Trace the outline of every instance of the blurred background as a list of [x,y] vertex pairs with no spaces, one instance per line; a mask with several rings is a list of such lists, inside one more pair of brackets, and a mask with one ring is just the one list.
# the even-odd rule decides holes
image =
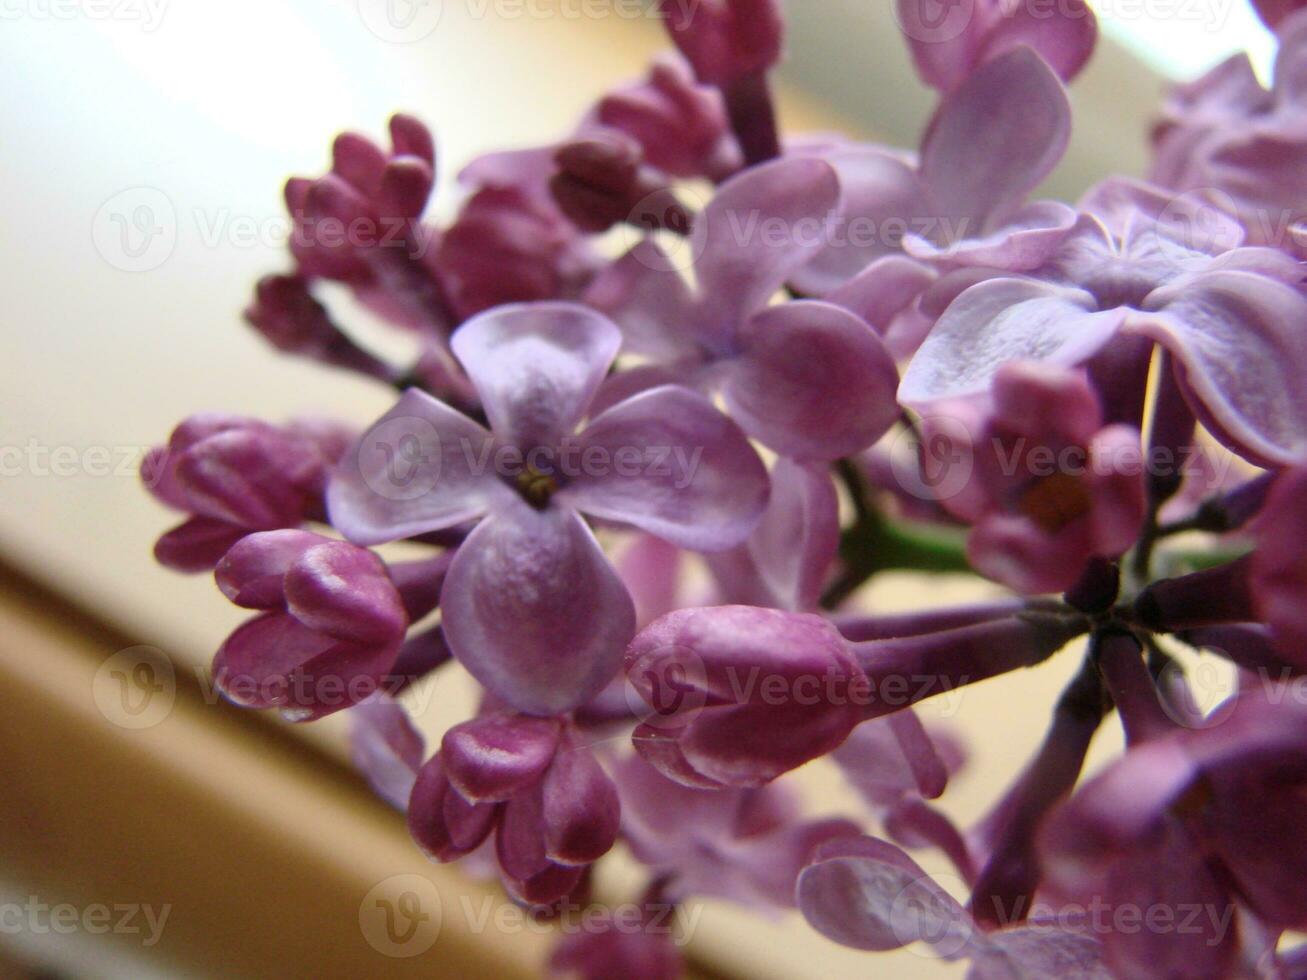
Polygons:
[[[348,766],[341,725],[333,719],[301,729],[239,711],[214,698],[204,670],[214,648],[242,616],[216,593],[208,576],[186,579],[156,567],[149,548],[171,518],[145,495],[135,474],[143,453],[189,413],[219,409],[273,419],[324,412],[363,425],[390,407],[391,390],[275,355],[239,319],[257,277],[287,268],[281,184],[290,173],[321,173],[333,135],[344,128],[380,136],[391,111],[415,112],[436,131],[441,175],[435,213],[453,213],[457,167],[486,149],[544,143],[565,132],[604,89],[642,73],[649,56],[665,47],[656,18],[585,0],[0,0],[0,311],[0,977],[529,976],[537,971],[551,939],[501,907],[494,887],[427,863],[408,840],[401,817],[374,799]],[[1106,172],[1141,173],[1146,130],[1167,78],[1185,78],[1246,47],[1264,71],[1272,44],[1242,0],[1197,4],[1100,0],[1105,42],[1073,92],[1078,132],[1048,191],[1070,199]],[[790,59],[781,74],[782,114],[789,132],[833,129],[913,147],[934,100],[912,73],[887,0],[791,0]],[[709,903],[690,936],[689,956],[702,975],[756,978],[810,976],[950,977],[961,971],[911,950],[872,958],[833,946],[794,920],[767,923]],[[1041,670],[986,685],[930,710],[975,740],[974,762],[943,802],[955,814],[982,809],[1040,740],[1053,698],[1077,663],[1067,656]],[[470,695],[454,678],[420,694],[424,724],[434,735],[465,712]],[[819,812],[856,813],[857,802],[817,765],[799,775]],[[864,600],[880,609],[924,603],[923,582],[902,578],[878,584]],[[422,902],[414,933],[400,942],[376,912],[412,894]],[[159,696],[134,705],[131,683],[145,677]],[[930,593],[970,594],[963,582],[933,581]],[[620,866],[601,885],[621,896]]]

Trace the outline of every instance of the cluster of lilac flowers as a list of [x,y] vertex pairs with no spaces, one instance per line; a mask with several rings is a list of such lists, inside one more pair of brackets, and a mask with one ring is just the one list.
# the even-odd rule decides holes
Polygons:
[[[423,219],[435,181],[435,141],[417,119],[394,116],[388,149],[354,133],[337,137],[328,174],[288,182],[293,269],[260,282],[246,319],[277,348],[396,388],[395,407],[370,425],[193,416],[145,464],[150,490],[186,519],[157,542],[157,559],[183,572],[211,572],[228,599],[254,613],[217,651],[214,679],[231,701],[305,721],[349,709],[358,763],[432,858],[496,868],[510,896],[539,913],[591,899],[592,867],[620,841],[649,872],[639,917],[564,938],[551,968],[589,978],[675,978],[684,963],[659,911],[704,895],[801,914],[830,940],[869,951],[923,943],[979,980],[1307,977],[1307,952],[1281,937],[1307,924],[1307,492],[1307,16],[1302,0],[1258,4],[1281,44],[1270,91],[1240,55],[1172,93],[1154,133],[1149,181],[1109,176],[1074,205],[1029,198],[1062,158],[1071,127],[1067,85],[1092,56],[1097,24],[1080,0],[1036,7],[1000,0],[897,2],[918,75],[940,95],[917,152],[842,139],[782,139],[768,79],[784,48],[778,0],[705,0],[664,5],[672,51],[640,80],[605,95],[557,145],[485,155],[460,174],[465,196],[448,226]],[[967,755],[952,735],[923,725],[914,704],[1055,657],[1084,656],[1025,769],[985,816],[959,827],[934,805]],[[1007,588],[1011,597],[970,606],[870,614],[854,597],[880,572],[970,572]],[[480,708],[428,753],[404,706],[411,685],[457,663],[483,688]],[[784,775],[828,756],[867,803],[856,819],[805,816]],[[356,342],[318,298],[334,282],[411,339],[412,360],[398,365]],[[1203,712],[1181,667],[1188,649],[1229,660],[1239,681],[1229,701]],[[1125,754],[1091,779],[1080,779],[1090,740],[1113,713],[1125,728]],[[969,893],[946,892],[908,853],[937,850]],[[403,562],[369,550],[404,541]]]

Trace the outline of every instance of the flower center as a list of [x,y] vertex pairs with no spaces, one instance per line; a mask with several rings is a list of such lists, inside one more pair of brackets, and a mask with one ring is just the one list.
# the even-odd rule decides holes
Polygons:
[[516,487],[519,493],[536,509],[543,509],[548,503],[553,494],[559,489],[559,484],[553,475],[543,473],[529,465],[516,477]]
[[1092,506],[1092,498],[1083,481],[1069,473],[1055,473],[1041,479],[1028,488],[1018,501],[1017,508],[1021,514],[1030,519],[1044,531],[1054,533],[1063,529],[1077,519],[1088,513]]

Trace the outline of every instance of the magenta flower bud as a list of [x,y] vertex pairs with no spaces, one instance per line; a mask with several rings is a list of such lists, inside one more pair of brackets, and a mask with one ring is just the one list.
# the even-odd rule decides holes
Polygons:
[[1254,529],[1257,545],[1251,568],[1251,588],[1260,614],[1257,618],[1271,626],[1278,645],[1288,653],[1298,654],[1307,647],[1307,554],[1300,545],[1307,533],[1307,466],[1299,466],[1286,472],[1276,481]]
[[454,727],[445,735],[440,752],[421,769],[410,804],[409,827],[418,843],[438,861],[456,860],[481,844],[493,829],[495,853],[505,885],[520,902],[546,906],[570,893],[581,881],[587,866],[606,854],[616,840],[620,822],[617,790],[589,750],[577,743],[565,722],[496,710]]
[[396,372],[382,361],[358,347],[330,318],[325,308],[313,298],[303,277],[296,275],[265,276],[257,285],[255,299],[245,311],[245,319],[277,349],[327,364],[353,370],[387,381],[393,380]]
[[342,448],[327,428],[315,432],[301,426],[276,427],[254,419],[214,414],[193,416],[175,429],[168,444],[152,451],[141,468],[148,489],[165,505],[192,515],[189,520],[160,537],[155,550],[157,560],[170,567],[189,572],[209,571],[230,547],[251,531],[293,527],[321,514],[326,472]]
[[609,94],[598,104],[595,115],[599,125],[625,133],[639,143],[647,162],[669,175],[685,178],[705,176],[718,182],[741,167],[739,151],[732,138],[721,96],[715,89],[698,84],[681,59],[671,56],[654,61],[648,79]]
[[688,5],[671,0],[662,0],[661,11],[670,37],[693,67],[698,78],[705,83],[722,86],[765,72],[774,66],[781,58],[784,27],[777,0],[712,0]]
[[408,804],[408,828],[414,840],[432,860],[443,862],[458,860],[480,847],[494,828],[500,809],[496,804],[471,804],[454,789],[444,770],[441,757],[438,752],[420,768]]
[[693,220],[675,198],[665,180],[643,163],[641,147],[633,139],[617,131],[596,133],[565,144],[556,151],[555,160],[559,169],[550,182],[551,191],[559,207],[569,220],[585,231],[600,233],[622,222],[637,223],[648,230],[665,226],[685,234]]
[[221,591],[239,605],[262,611],[231,634],[215,656],[212,669],[216,686],[229,700],[246,708],[278,708],[291,721],[313,720],[359,702],[375,693],[392,667],[405,636],[409,617],[381,559],[362,548],[299,530],[283,530],[253,534],[236,543],[214,572]]
[[652,708],[634,735],[635,746],[644,758],[670,778],[691,786],[759,786],[839,746],[862,718],[868,699],[867,681],[837,630],[817,616],[740,606],[682,610],[666,615],[642,631],[627,649],[626,674],[637,692]]

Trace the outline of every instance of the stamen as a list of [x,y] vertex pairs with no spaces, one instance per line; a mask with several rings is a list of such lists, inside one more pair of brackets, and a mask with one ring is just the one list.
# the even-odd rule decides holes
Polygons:
[[541,509],[545,507],[554,493],[559,489],[558,481],[551,475],[543,473],[529,466],[516,478],[516,485],[519,492],[534,508]]
[[1055,473],[1034,483],[1020,498],[1017,509],[1046,532],[1058,532],[1091,510],[1092,498],[1083,480],[1066,473]]

